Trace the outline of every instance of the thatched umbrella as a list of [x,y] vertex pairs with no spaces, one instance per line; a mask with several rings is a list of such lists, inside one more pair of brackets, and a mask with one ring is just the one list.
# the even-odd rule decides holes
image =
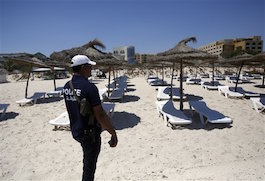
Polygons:
[[33,66],[38,67],[48,67],[47,65],[37,58],[36,57],[32,57],[24,56],[19,57],[15,56],[17,57],[6,57],[6,59],[8,59],[22,65],[28,65],[30,68],[28,73],[27,84],[26,82],[25,98],[27,98],[27,93],[29,81],[30,76],[32,69]]
[[50,55],[50,59],[55,60],[53,61],[68,63],[71,61],[72,57],[73,57],[78,54],[86,55],[87,56],[92,60],[98,62],[97,60],[108,59],[112,59],[113,57],[111,53],[107,53],[100,51],[97,47],[102,48],[100,49],[105,49],[105,45],[100,41],[96,39],[93,40],[84,45],[80,47],[76,47],[71,49],[63,50],[58,52],[54,52]]
[[[102,49],[105,49],[105,45],[100,41],[96,39],[94,39],[94,40],[80,47],[78,47],[66,50],[63,50],[59,52],[53,52],[50,57],[53,61],[59,62],[70,63],[71,60],[75,55],[80,54],[85,55],[89,58],[97,63],[96,67],[108,67],[109,71],[109,84],[110,82],[110,77],[111,67],[118,66],[122,65],[125,62],[110,54],[112,53],[105,53],[98,49],[98,47]],[[109,91],[108,89],[108,93],[109,95]]]
[[263,68],[263,75],[261,88],[262,86],[264,88],[265,87],[264,83],[265,75],[265,52],[261,52],[263,53],[260,53],[256,55],[254,55],[252,59],[254,60],[252,61],[256,61],[260,63],[260,64]]
[[[179,63],[180,65],[180,110],[183,110],[183,64],[191,64],[201,62],[203,61],[216,59],[218,57],[209,54],[203,51],[186,46],[189,41],[196,42],[196,38],[195,37],[191,37],[181,41],[173,48],[167,51],[160,53],[153,57],[150,57],[151,60],[156,61],[162,61],[173,62],[173,70],[174,72],[174,67],[175,63]],[[172,73],[172,80],[173,78],[173,72]],[[171,94],[171,100],[172,98],[172,92]],[[172,84],[171,87],[172,89]]]
[[235,91],[237,91],[237,88],[240,75],[242,69],[244,65],[254,66],[258,66],[260,64],[259,60],[257,61],[253,59],[253,55],[247,53],[243,53],[245,54],[238,55],[227,60],[225,63],[226,64],[237,66],[239,66],[239,69],[237,73],[236,83],[235,87]]

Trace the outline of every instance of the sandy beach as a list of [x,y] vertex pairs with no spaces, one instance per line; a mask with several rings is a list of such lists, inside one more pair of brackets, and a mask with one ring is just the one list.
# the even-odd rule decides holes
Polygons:
[[[230,126],[211,124],[203,127],[200,123],[198,114],[193,115],[193,124],[176,129],[172,129],[164,125],[163,119],[157,113],[155,103],[157,90],[146,82],[143,76],[128,79],[128,89],[122,102],[115,102],[115,112],[112,121],[117,131],[119,142],[117,148],[110,148],[108,144],[110,136],[105,130],[102,134],[102,145],[95,176],[95,180],[265,180],[264,173],[265,168],[264,159],[264,132],[265,114],[256,112],[253,108],[252,102],[248,99],[228,99],[214,91],[208,91],[197,85],[184,85],[184,93],[190,96],[203,98],[209,107],[220,112],[226,116],[232,118],[233,122]],[[26,81],[12,82],[0,84],[0,102],[9,104],[5,118],[0,121],[0,180],[81,180],[82,174],[82,153],[81,146],[73,139],[70,130],[53,130],[54,126],[49,124],[49,120],[54,119],[66,110],[63,98],[55,99],[51,98],[43,100],[32,106],[20,107],[16,102],[24,97]],[[53,90],[53,80],[35,80],[29,82],[28,96],[36,92],[48,92]],[[261,84],[261,80],[254,80],[253,84],[239,84],[246,90],[265,94],[265,90],[253,86],[257,84]],[[107,83],[107,79],[94,80],[98,88],[104,88]],[[56,80],[57,87],[62,87],[69,79]],[[188,103],[184,102],[185,113],[190,117]],[[225,81],[221,81],[224,85],[235,86]],[[174,101],[175,106],[179,109],[179,101]],[[174,83],[178,88],[180,83],[174,79]],[[170,82],[168,77],[166,82]]]

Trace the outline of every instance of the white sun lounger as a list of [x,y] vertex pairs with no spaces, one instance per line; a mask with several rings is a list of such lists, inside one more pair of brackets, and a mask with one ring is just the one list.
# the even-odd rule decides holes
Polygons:
[[[246,91],[241,87],[237,87],[237,91],[236,92],[243,94],[244,96],[248,98],[253,97],[260,97],[260,94],[259,93],[249,92],[251,91]],[[229,88],[231,91],[235,91],[235,88],[236,87],[231,87]]]
[[[169,100],[170,98],[170,87],[166,86],[162,87],[159,87],[158,89],[157,96],[157,100]],[[180,92],[179,94],[180,89],[175,87],[173,87],[172,90],[172,94],[174,95],[171,97],[175,100],[179,100],[180,98]],[[187,96],[183,95],[183,99],[186,99],[186,97]]]
[[49,98],[54,97],[60,97],[62,95],[62,91],[51,91],[47,93],[47,95]]
[[57,88],[55,89],[57,90],[53,90],[47,93],[47,95],[49,98],[52,97],[60,97],[63,93],[63,87],[59,87]]
[[49,123],[50,124],[55,126],[54,130],[57,130],[59,126],[60,127],[68,127],[70,126],[70,122],[69,117],[67,111],[64,112],[54,119],[50,120]]
[[121,100],[123,98],[124,94],[124,89],[117,88],[115,89],[111,92],[111,95],[107,98],[110,100]]
[[256,111],[256,112],[260,113],[265,110],[265,97],[261,97],[257,98],[250,98],[251,102],[252,101],[254,108]]
[[36,104],[37,100],[42,99],[40,98],[45,98],[45,94],[47,93],[43,92],[35,92],[33,95],[33,96],[19,100],[20,101],[16,101],[17,105],[18,103],[20,107],[21,106],[31,103],[32,104]]
[[123,91],[127,91],[127,82],[121,81],[119,81],[118,86],[118,88],[123,89],[125,90]]
[[243,98],[244,96],[243,94],[236,92],[230,90],[228,86],[218,86],[218,90],[219,94],[223,94],[226,98]]
[[[230,83],[236,83],[237,81],[237,79],[236,81],[237,77],[231,76],[226,76],[226,81],[228,81]],[[238,84],[242,84],[243,82],[240,78],[238,81]]]
[[[70,124],[69,116],[67,112],[68,111],[65,111],[56,118],[49,121],[49,125],[50,124],[55,126],[54,130],[56,130],[60,127],[64,127],[69,128]],[[113,117],[114,113],[115,104],[113,103],[102,103],[102,107],[106,113],[110,118]]]
[[172,125],[170,126],[175,127],[178,125],[184,125],[191,124],[192,122],[192,120],[186,116],[183,112],[184,111],[177,110],[174,106],[173,102],[170,100],[166,101],[156,101],[156,106],[158,113],[163,115],[163,119],[165,123],[165,125]]
[[10,104],[0,104],[1,117],[0,118],[3,119],[5,115],[7,109],[9,105]]
[[102,101],[103,101],[106,96],[107,90],[107,88],[102,88],[104,89],[98,89],[99,94],[101,102]]
[[221,85],[218,81],[214,81],[212,85],[212,82],[201,82],[201,84],[204,89],[211,90],[218,90],[218,86],[222,86]]
[[187,86],[188,85],[195,84],[200,84],[201,80],[200,78],[187,78],[186,81]]
[[[192,107],[198,114],[199,112],[201,122],[203,125],[207,124],[207,122],[213,123],[217,123],[230,124],[232,123],[232,119],[228,117],[225,116],[219,112],[211,109],[208,107],[204,101],[189,101],[189,103],[191,114],[192,112]],[[206,117],[206,121],[204,121],[204,117]]]

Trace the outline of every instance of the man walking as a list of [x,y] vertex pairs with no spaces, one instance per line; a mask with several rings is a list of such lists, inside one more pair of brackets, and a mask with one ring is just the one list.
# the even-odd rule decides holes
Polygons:
[[[63,89],[66,107],[69,115],[70,121],[70,125],[73,138],[78,141],[81,145],[83,150],[83,173],[82,180],[94,180],[94,175],[96,168],[97,159],[100,151],[101,143],[101,139],[100,135],[102,130],[102,128],[108,131],[111,135],[111,140],[109,141],[110,147],[115,147],[118,141],[117,136],[115,130],[112,125],[109,118],[101,106],[101,102],[97,88],[94,84],[89,82],[87,78],[91,76],[92,65],[96,65],[96,62],[91,61],[87,56],[83,55],[77,55],[72,58],[71,62],[71,66],[73,70],[74,74],[71,80],[65,84],[64,89]],[[90,110],[88,114],[82,114],[82,109],[80,113],[80,100],[84,101],[84,97],[87,102],[90,108],[88,109]],[[84,107],[81,104],[81,109]]]

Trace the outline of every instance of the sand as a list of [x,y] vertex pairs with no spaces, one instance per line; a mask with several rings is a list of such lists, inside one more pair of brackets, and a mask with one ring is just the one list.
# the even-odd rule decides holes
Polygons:
[[[128,89],[122,102],[116,102],[114,115],[112,121],[117,130],[119,141],[117,148],[110,148],[108,143],[110,136],[105,130],[102,134],[102,145],[95,176],[95,180],[264,180],[264,132],[265,114],[256,112],[253,108],[251,100],[245,99],[227,99],[216,91],[207,91],[196,85],[184,85],[184,93],[203,98],[209,107],[222,113],[233,120],[232,126],[211,124],[204,127],[200,124],[199,116],[195,114],[191,125],[177,129],[172,129],[164,125],[163,119],[157,113],[155,105],[156,97],[156,88],[148,85],[144,77],[129,78]],[[0,180],[81,180],[82,172],[82,153],[81,146],[72,137],[70,131],[66,130],[53,131],[53,126],[48,123],[50,119],[53,119],[65,111],[64,99],[47,99],[32,106],[20,107],[14,102],[24,97],[26,84],[25,80],[21,82],[12,81],[12,82],[0,84],[0,103],[9,103],[5,119],[0,121]],[[50,92],[53,88],[53,80],[35,80],[29,82],[28,96],[38,91]],[[244,89],[265,94],[265,90],[254,87],[256,83],[260,84],[262,80],[254,80],[255,84],[245,84],[241,85]],[[97,88],[104,88],[107,79],[95,81]],[[57,87],[62,87],[69,79],[56,80]],[[183,106],[188,116],[192,116],[188,113],[188,105],[186,101]],[[179,108],[179,102],[174,102],[175,106]],[[174,80],[175,85],[179,87],[179,82]],[[225,85],[232,85],[222,80]]]

